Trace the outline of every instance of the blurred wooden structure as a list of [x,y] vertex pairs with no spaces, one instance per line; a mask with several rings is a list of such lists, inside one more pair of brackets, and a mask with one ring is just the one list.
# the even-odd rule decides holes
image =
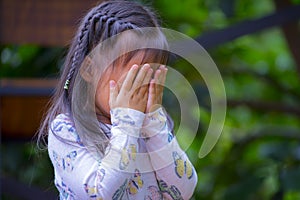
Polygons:
[[[35,44],[47,47],[56,46],[62,47],[68,45],[72,38],[81,17],[92,7],[100,1],[94,0],[54,0],[50,1],[32,0],[0,0],[0,44]],[[2,79],[0,82],[0,132],[2,140],[30,140],[37,130],[41,119],[46,109],[47,104],[55,86],[57,80],[37,79]]]
[[1,132],[3,139],[26,140],[31,138],[34,134],[38,128],[41,118],[46,109],[46,105],[49,100],[49,96],[52,92],[57,80],[29,79],[2,79],[0,82],[0,86],[1,90],[0,95],[0,107],[1,111],[0,115],[1,123]]
[[44,46],[63,46],[69,43],[81,17],[85,15],[84,14],[100,0],[53,0],[49,1],[39,0],[0,0],[0,44],[38,44]]

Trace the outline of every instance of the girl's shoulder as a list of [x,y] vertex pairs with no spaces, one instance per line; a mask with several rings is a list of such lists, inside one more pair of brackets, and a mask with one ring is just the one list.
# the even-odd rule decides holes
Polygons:
[[73,121],[70,115],[68,114],[60,114],[55,117],[51,124],[51,131],[55,136],[60,138],[61,139],[66,140],[69,142],[74,142],[80,145],[82,145],[82,143],[77,132]]
[[70,114],[66,114],[62,113],[63,114],[58,114],[55,118],[51,123],[51,129],[55,131],[60,131],[65,127],[69,128],[68,129],[68,131],[74,131],[75,127],[73,122],[70,116],[68,115]]

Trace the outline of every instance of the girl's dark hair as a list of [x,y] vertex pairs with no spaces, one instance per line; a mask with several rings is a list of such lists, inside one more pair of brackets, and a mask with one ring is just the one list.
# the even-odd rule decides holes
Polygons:
[[[72,97],[75,80],[75,78],[79,72],[79,69],[85,58],[99,43],[111,37],[127,30],[132,30],[147,27],[160,27],[156,15],[148,8],[136,2],[123,0],[125,1],[107,1],[100,4],[91,9],[83,19],[70,47],[64,63],[63,70],[58,84],[55,93],[52,98],[50,104],[50,108],[45,116],[38,133],[38,143],[42,142],[46,143],[46,136],[51,129],[50,125],[57,115],[63,113],[72,113]],[[103,134],[99,134],[100,140],[104,142],[96,147],[98,149],[103,153],[107,145],[107,137]],[[160,61],[166,62],[166,55],[160,55]]]

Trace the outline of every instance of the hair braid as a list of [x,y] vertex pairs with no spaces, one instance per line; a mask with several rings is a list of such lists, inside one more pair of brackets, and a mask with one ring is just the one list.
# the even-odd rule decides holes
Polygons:
[[77,37],[77,43],[75,47],[73,56],[71,58],[71,63],[68,75],[67,76],[64,87],[64,89],[68,90],[69,85],[74,73],[76,70],[78,65],[82,62],[88,51],[88,47],[87,49],[89,42],[90,34],[87,34],[88,30],[89,32],[89,27],[91,24],[91,22],[95,15],[96,14],[98,13],[98,9],[96,8],[97,9],[93,9],[90,15],[89,14],[85,20],[84,19],[85,22],[81,29],[80,28],[79,34]]
[[103,28],[104,30],[106,26],[105,25],[110,17],[105,12],[104,14],[100,13],[96,16],[95,15],[94,24],[92,26],[92,30],[94,31],[90,31],[90,35],[91,35],[90,39],[93,40],[90,42],[94,44],[92,45],[95,46],[102,40],[107,39],[104,37]]
[[[113,2],[107,2],[91,10],[84,20],[84,24],[83,24],[75,41],[77,42],[74,48],[73,55],[71,56],[70,65],[69,71],[66,78],[64,89],[68,90],[72,77],[76,70],[78,70],[78,65],[80,65],[84,59],[84,58],[91,50],[94,46],[98,44],[100,40],[104,40],[123,31],[130,29],[137,29],[140,25],[133,24],[130,20],[128,21],[129,16],[121,14],[116,11],[112,11],[109,6]],[[147,9],[142,6],[139,7],[147,14],[154,26],[159,26],[155,19],[155,15],[151,11]],[[142,13],[136,12],[137,16]]]
[[[74,73],[78,67],[78,65],[82,62],[84,58],[94,45],[95,46],[102,38],[106,39],[117,33],[111,33],[110,26],[119,20],[118,18],[113,15],[109,15],[107,10],[103,12],[103,9],[109,5],[108,3],[101,6],[97,7],[92,10],[89,15],[85,18],[85,22],[81,29],[77,38],[77,43],[74,50],[74,54],[71,58],[71,63],[68,75],[65,82],[64,89],[68,90],[70,82],[72,78]],[[101,34],[101,30],[104,28],[105,31]]]

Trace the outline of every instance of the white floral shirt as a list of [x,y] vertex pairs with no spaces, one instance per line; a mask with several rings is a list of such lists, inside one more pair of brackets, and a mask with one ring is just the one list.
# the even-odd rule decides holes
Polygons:
[[[197,183],[197,174],[193,166],[185,153],[179,146],[176,139],[167,124],[167,118],[165,112],[161,108],[152,113],[146,114],[132,109],[120,108],[116,108],[111,111],[110,144],[105,155],[101,160],[95,159],[82,143],[76,131],[74,124],[68,115],[64,114],[58,115],[51,125],[48,138],[48,148],[49,156],[54,167],[55,177],[55,184],[60,194],[60,199],[92,199],[99,200],[106,199],[120,200],[127,199],[147,200],[174,199],[190,199]],[[71,142],[64,142],[63,138]]]

